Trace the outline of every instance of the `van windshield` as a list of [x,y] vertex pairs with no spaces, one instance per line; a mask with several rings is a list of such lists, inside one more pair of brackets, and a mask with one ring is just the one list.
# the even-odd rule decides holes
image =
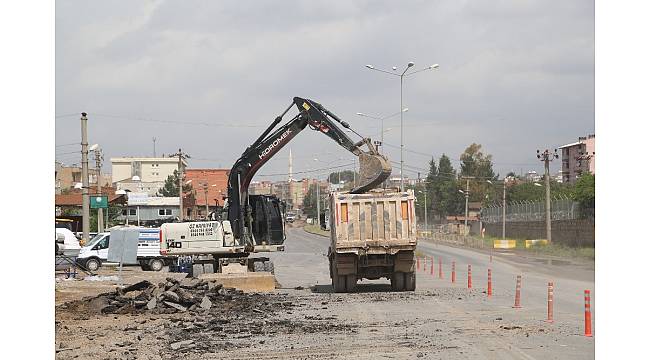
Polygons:
[[98,234],[90,240],[86,246],[92,247],[100,241],[106,234]]

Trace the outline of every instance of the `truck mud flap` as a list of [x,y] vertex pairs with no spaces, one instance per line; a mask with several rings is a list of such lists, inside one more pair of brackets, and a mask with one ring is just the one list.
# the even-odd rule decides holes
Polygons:
[[338,275],[351,275],[357,273],[357,269],[356,256],[348,256],[336,255],[334,257]]
[[415,271],[415,267],[414,254],[412,251],[403,251],[397,253],[395,257],[395,261],[394,270],[396,272],[402,272],[407,273]]

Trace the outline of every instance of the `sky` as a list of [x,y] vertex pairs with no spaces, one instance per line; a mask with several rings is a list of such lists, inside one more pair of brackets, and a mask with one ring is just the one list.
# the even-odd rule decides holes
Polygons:
[[[180,148],[190,155],[189,168],[228,168],[296,96],[317,100],[358,132],[377,140],[381,137],[381,121],[355,115],[359,112],[382,117],[400,112],[400,77],[366,69],[365,64],[390,71],[394,65],[400,73],[412,61],[414,71],[439,63],[439,68],[404,77],[403,100],[406,111],[403,121],[405,177],[426,176],[429,160],[447,154],[458,171],[460,155],[470,143],[481,143],[483,152],[492,155],[495,173],[543,171],[543,164],[536,157],[536,149],[555,148],[594,133],[594,2],[577,0],[413,1],[108,1],[56,1],[55,32],[55,158],[66,164],[80,164],[80,112],[88,112],[89,143],[98,143],[104,152],[104,170],[110,171],[110,157],[152,156],[155,145],[157,155],[174,153]],[[258,171],[255,181],[287,179],[289,147],[292,151],[294,177],[326,177],[327,172],[354,167],[354,156],[325,136],[307,128]],[[399,176],[400,118],[395,116],[384,121],[384,152],[394,163],[393,174]],[[560,169],[559,159],[550,165],[552,173]],[[285,122],[298,112],[294,107],[285,117]]]

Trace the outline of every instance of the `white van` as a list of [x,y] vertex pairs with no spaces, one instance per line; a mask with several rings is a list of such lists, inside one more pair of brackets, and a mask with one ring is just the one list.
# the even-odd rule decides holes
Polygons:
[[[157,228],[139,228],[139,237],[137,254],[137,258],[143,270],[160,271],[165,265],[169,265],[175,258],[170,256],[161,256],[160,251],[160,230]],[[117,264],[107,262],[108,250],[110,239],[110,232],[104,232],[96,235],[86,246],[82,247],[77,258],[77,262],[86,268],[91,271],[95,271],[103,265],[115,265]]]

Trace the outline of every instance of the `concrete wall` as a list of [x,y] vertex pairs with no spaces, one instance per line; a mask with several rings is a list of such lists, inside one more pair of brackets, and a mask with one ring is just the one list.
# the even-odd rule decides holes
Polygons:
[[[593,247],[595,244],[595,224],[594,220],[586,219],[577,219],[573,220],[558,220],[552,221],[552,242],[570,246],[589,246]],[[506,238],[529,239],[546,239],[546,226],[544,221],[532,221],[530,222],[506,222]],[[502,233],[502,223],[492,223],[490,224],[484,224],[488,235],[500,237]]]

